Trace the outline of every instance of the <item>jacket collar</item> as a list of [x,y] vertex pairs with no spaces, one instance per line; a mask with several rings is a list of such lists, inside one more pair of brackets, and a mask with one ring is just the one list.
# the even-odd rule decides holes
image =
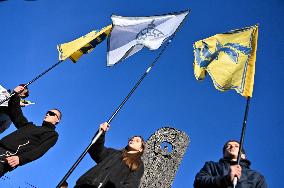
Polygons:
[[51,123],[44,121],[43,120],[42,126],[50,129],[55,130],[56,126]]
[[[242,167],[250,168],[251,162],[249,160],[245,159],[241,159],[240,164]],[[219,160],[219,162],[228,163],[231,165],[236,165],[237,163],[237,161],[233,161],[227,158],[223,158]]]

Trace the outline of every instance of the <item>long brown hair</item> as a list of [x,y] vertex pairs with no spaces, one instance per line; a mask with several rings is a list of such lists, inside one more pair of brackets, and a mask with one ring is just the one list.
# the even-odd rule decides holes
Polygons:
[[128,166],[131,171],[133,171],[137,170],[140,165],[142,164],[142,160],[141,158],[145,148],[145,143],[144,139],[140,136],[132,136],[129,140],[129,141],[133,138],[135,137],[139,137],[141,140],[142,146],[141,144],[142,149],[141,153],[140,151],[136,153],[128,153],[129,149],[129,148],[128,144],[123,151],[122,154],[122,161]]

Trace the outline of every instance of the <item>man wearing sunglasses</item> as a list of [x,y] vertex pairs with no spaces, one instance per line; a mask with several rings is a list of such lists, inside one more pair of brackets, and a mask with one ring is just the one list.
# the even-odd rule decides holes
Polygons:
[[60,122],[61,118],[61,112],[57,109],[52,109],[47,112],[44,118],[41,126],[37,126],[27,120],[24,116],[21,109],[20,104],[20,100],[19,93],[24,90],[24,86],[18,86],[13,90],[17,93],[9,100],[8,113],[17,130],[6,136],[0,140],[0,177],[4,175],[5,173],[14,169],[19,166],[24,165],[37,159],[44,155],[50,148],[54,146],[58,138],[58,134],[55,130],[56,125]]

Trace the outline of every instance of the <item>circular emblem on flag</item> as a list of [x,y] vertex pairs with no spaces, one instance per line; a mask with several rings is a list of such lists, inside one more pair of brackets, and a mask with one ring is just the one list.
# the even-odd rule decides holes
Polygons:
[[139,32],[136,36],[137,43],[141,43],[146,40],[149,40],[154,39],[165,35],[159,30],[155,28],[157,26],[154,23],[155,20],[153,20],[148,26]]

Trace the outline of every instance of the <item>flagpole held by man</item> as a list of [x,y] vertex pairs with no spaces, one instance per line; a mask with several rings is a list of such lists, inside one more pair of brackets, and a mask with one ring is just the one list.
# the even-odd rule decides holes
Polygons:
[[[75,64],[82,55],[90,52],[108,36],[111,29],[111,25],[104,28],[98,32],[97,31],[93,31],[88,34],[80,39],[64,44],[61,44],[57,46],[59,53],[59,61],[38,75],[27,83],[24,87],[25,88],[36,81],[50,71],[56,67],[68,58]],[[0,100],[0,105],[7,101],[13,96],[15,95],[15,92],[12,92],[10,96],[4,99]]]
[[58,139],[58,134],[55,130],[56,126],[60,121],[62,116],[61,112],[57,109],[54,108],[47,111],[43,120],[42,126],[37,126],[27,120],[27,119],[23,114],[20,105],[20,99],[18,94],[25,88],[22,86],[18,86],[13,90],[16,94],[12,96],[9,101],[8,108],[9,117],[10,117],[17,130],[9,134],[0,140],[0,177],[9,171],[14,170],[16,167],[24,165],[38,159],[44,155],[47,151],[55,145]]
[[[267,185],[264,176],[255,170],[251,169],[251,162],[247,159],[247,154],[244,149],[245,148],[240,148],[240,144],[238,141],[230,139],[224,145],[222,150],[223,156],[218,162],[212,161],[207,161],[201,169],[196,175],[194,182],[194,188],[212,188],[212,187],[216,188],[233,187],[233,181],[236,177],[239,181],[236,188],[267,188]],[[238,156],[239,152],[241,155],[239,164],[237,161]]]
[[[0,105],[0,133],[2,133],[7,129],[9,128],[12,123],[11,119],[9,116],[8,109],[9,111],[8,105],[8,101],[7,101]],[[24,99],[29,96],[29,91],[27,87],[22,91],[22,92],[18,94],[21,99],[20,102],[20,106],[23,107],[33,104],[35,104],[30,101]],[[3,100],[10,97],[11,93],[11,91],[6,89],[0,85],[0,100]],[[18,86],[25,86],[25,84],[21,84]]]
[[[233,89],[243,96],[247,98],[246,107],[240,140],[240,149],[237,160],[237,164],[240,164],[241,154],[241,150],[243,146],[247,120],[249,110],[250,98],[252,97],[254,81],[256,56],[258,33],[258,25],[247,27],[241,29],[233,30],[229,32],[215,35],[211,37],[198,41],[194,43],[194,73],[197,80],[203,80],[207,72],[210,75],[214,84],[215,88],[221,91],[226,91],[230,89]],[[236,186],[238,179],[236,176],[233,181],[233,186]]]

